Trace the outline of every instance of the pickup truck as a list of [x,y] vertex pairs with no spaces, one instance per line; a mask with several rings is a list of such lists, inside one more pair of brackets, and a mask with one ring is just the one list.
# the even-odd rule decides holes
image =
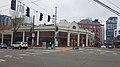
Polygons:
[[23,49],[21,48],[27,49],[28,47],[28,46],[27,42],[15,42],[15,44],[12,44],[11,48],[12,46],[12,49],[18,48],[16,49]]

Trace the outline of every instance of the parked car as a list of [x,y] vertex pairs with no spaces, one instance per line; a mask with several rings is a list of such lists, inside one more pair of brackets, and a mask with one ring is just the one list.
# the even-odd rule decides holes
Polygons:
[[1,42],[0,47],[0,49],[4,49],[3,48],[7,49],[7,45],[6,44],[2,44]]
[[109,45],[108,48],[115,48],[111,45]]
[[14,48],[19,49],[24,49],[22,48],[27,49],[28,47],[28,46],[27,42],[15,42],[15,44],[12,44],[11,48],[12,46],[12,49],[16,49]]
[[104,45],[102,45],[101,48],[106,48],[106,46]]

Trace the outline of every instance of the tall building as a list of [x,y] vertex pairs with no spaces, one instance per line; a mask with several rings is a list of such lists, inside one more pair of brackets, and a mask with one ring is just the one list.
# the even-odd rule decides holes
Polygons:
[[6,15],[0,15],[0,25],[10,25],[11,23],[11,17]]
[[104,45],[104,30],[103,26],[105,25],[99,24],[101,23],[97,20],[99,19],[95,19],[94,21],[91,19],[84,19],[82,20],[78,23],[80,27],[80,28],[89,30],[90,31],[95,33],[95,47],[100,47],[103,43]]
[[107,21],[106,22],[106,44],[108,45],[112,45],[113,43],[114,34],[114,30],[117,29],[117,19],[119,18],[115,17],[109,17]]

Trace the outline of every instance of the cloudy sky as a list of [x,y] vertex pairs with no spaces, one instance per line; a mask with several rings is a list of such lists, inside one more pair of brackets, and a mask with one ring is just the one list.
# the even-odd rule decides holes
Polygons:
[[[25,6],[29,6],[29,7],[45,14],[45,15],[49,14],[47,15],[52,15],[54,14],[55,6],[59,7],[58,8],[58,20],[63,19],[65,19],[71,22],[74,21],[78,22],[82,19],[87,18],[91,18],[96,19],[94,18],[101,20],[103,24],[108,18],[108,17],[113,16],[118,16],[116,15],[105,8],[98,4],[92,0],[19,0],[23,3],[27,5]],[[0,8],[1,14],[9,14],[10,6],[10,1],[12,0],[0,0]],[[116,10],[120,12],[120,7],[119,9],[120,4],[120,0],[99,0],[102,2]],[[31,14],[32,15],[38,15],[34,10],[30,10],[32,11]],[[43,22],[36,22],[38,24]],[[35,3],[32,3],[33,2]],[[113,5],[114,4],[116,5]]]

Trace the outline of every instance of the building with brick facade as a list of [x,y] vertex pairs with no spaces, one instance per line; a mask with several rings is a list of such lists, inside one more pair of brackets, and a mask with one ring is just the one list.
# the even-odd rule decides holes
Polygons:
[[79,27],[85,30],[88,30],[95,33],[95,47],[100,47],[103,43],[104,45],[104,35],[105,37],[104,32],[104,25],[100,24],[101,23],[97,20],[99,19],[95,19],[94,21],[91,19],[84,19],[79,22],[78,23]]

